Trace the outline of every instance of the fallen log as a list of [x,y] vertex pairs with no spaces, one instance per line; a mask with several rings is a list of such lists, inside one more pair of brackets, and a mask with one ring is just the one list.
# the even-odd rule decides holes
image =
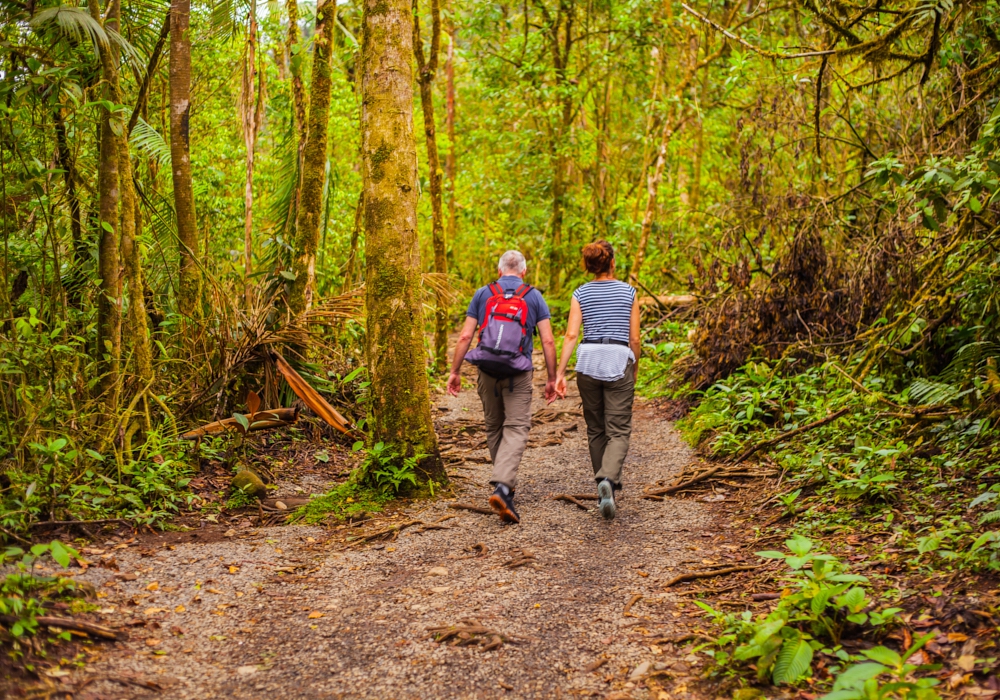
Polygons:
[[678,308],[692,305],[697,302],[697,298],[693,295],[651,295],[640,297],[639,302],[640,306],[649,306],[656,305],[665,308]]
[[759,566],[735,566],[720,569],[698,572],[691,572],[679,575],[664,584],[665,589],[671,587],[679,583],[689,581],[720,576],[743,571],[756,570]]
[[849,407],[845,407],[830,414],[825,417],[781,434],[771,439],[763,441],[748,449],[731,462],[732,466],[738,464],[760,450],[781,442],[801,433],[820,427],[837,419],[849,411]]

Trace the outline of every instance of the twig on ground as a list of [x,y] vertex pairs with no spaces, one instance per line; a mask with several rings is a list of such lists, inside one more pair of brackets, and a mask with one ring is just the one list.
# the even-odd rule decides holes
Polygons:
[[722,470],[724,466],[719,466],[711,468],[692,478],[687,481],[679,483],[669,487],[658,489],[645,491],[643,496],[663,496],[671,494],[691,486],[713,476]]
[[629,600],[626,604],[623,611],[623,617],[631,616],[630,610],[634,605],[636,603],[644,597],[640,594],[634,594]]
[[671,587],[679,583],[688,581],[725,575],[743,571],[755,570],[760,567],[755,565],[746,565],[742,566],[737,566],[707,571],[697,572],[691,572],[679,575],[664,584],[665,589]]
[[482,514],[490,515],[494,515],[494,511],[489,508],[463,503],[452,503],[447,506],[452,509],[465,510]]
[[754,454],[757,451],[781,442],[801,433],[820,427],[835,420],[848,412],[851,408],[845,407],[830,414],[825,417],[781,434],[773,438],[761,442],[746,450],[731,462],[732,465],[738,464]]
[[385,536],[397,534],[404,529],[416,525],[424,525],[428,524],[420,520],[411,520],[379,531],[359,538],[349,543],[352,545],[362,544],[375,539],[378,539]]
[[575,497],[569,494],[560,494],[552,496],[552,500],[559,501],[563,501],[575,504],[579,509],[586,511],[590,509],[587,506]]

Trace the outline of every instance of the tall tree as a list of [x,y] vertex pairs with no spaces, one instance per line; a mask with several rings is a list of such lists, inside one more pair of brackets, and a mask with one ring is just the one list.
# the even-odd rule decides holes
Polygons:
[[[440,46],[441,25],[439,0],[431,0],[431,37],[429,49],[430,55],[425,58],[420,29],[419,0],[413,0],[413,47],[417,65],[426,145],[432,214],[432,244],[434,256],[434,272],[443,275],[447,273],[446,245],[443,222],[442,201],[442,176],[437,145],[435,115],[433,100],[433,82],[436,76]],[[448,308],[447,299],[443,289],[439,287],[436,297],[435,320],[435,370],[441,374],[447,369],[448,333]]]
[[448,184],[448,217],[447,240],[454,242],[456,231],[456,206],[455,183],[457,164],[455,127],[456,107],[454,56],[456,34],[455,27],[451,24],[448,31],[449,40],[447,52],[445,69],[446,77],[446,129],[449,147],[445,159],[445,173]]
[[295,253],[292,270],[296,276],[291,285],[289,304],[293,313],[299,314],[310,309],[315,292],[316,257],[319,244],[323,194],[327,158],[329,109],[331,98],[331,62],[337,9],[335,0],[322,0],[317,7],[312,76],[305,140],[301,153],[301,169],[295,235]]
[[[127,324],[127,337],[134,360],[136,373],[142,380],[152,381],[152,357],[144,295],[140,249],[136,241],[136,201],[127,131],[120,112],[112,113],[107,111],[102,122],[99,173],[99,199],[101,234],[99,267],[102,275],[103,319],[99,320],[99,351],[108,354],[101,388],[107,390],[116,384],[120,363],[122,341],[121,316],[123,292],[120,267],[123,271],[129,297]],[[109,102],[121,105],[122,99],[118,70],[118,57],[110,42],[105,42],[99,49],[102,74]],[[117,33],[120,20],[120,3],[113,0],[108,12],[107,27]],[[96,2],[90,4],[90,13],[95,22],[103,24]],[[108,400],[113,402],[117,398],[111,393]]]
[[412,9],[408,0],[363,0],[361,141],[366,243],[366,351],[372,383],[371,424],[374,438],[390,444],[405,445],[414,452],[428,455],[419,466],[424,478],[445,479],[431,416],[422,327],[419,251],[417,229],[417,161],[413,128]]
[[241,125],[246,151],[246,167],[244,193],[244,258],[245,292],[246,298],[249,304],[249,280],[252,270],[253,188],[256,142],[258,132],[262,123],[265,99],[264,94],[264,72],[258,71],[257,60],[257,27],[256,10],[257,0],[250,0],[249,5],[250,9],[242,75],[240,98]]
[[196,221],[190,157],[189,130],[191,73],[191,43],[189,30],[190,0],[172,0],[170,9],[171,43],[169,58],[170,126],[170,144],[173,188],[179,248],[178,308],[181,314],[190,317],[201,316],[201,278],[199,252],[199,241]]

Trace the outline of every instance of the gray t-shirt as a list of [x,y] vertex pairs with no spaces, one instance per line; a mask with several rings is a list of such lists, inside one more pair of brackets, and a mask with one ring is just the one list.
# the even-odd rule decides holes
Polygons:
[[[532,340],[537,323],[544,320],[550,319],[551,314],[542,295],[536,288],[532,288],[524,298],[528,308],[526,331],[528,338],[528,353],[532,353],[533,347]],[[487,301],[494,295],[487,285],[478,289],[470,302],[467,312],[467,317],[476,318],[478,326],[481,327],[485,319]],[[524,283],[521,278],[513,275],[505,275],[496,282],[506,291],[515,290]]]

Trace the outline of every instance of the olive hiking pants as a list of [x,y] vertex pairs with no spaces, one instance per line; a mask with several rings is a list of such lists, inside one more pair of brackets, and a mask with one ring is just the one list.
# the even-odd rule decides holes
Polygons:
[[531,422],[532,384],[533,372],[529,371],[509,379],[497,379],[486,374],[480,370],[478,374],[478,391],[483,407],[488,446],[493,464],[491,484],[503,484],[511,489],[515,489],[518,468],[527,445]]
[[632,427],[632,413],[634,394],[634,363],[629,362],[623,378],[613,381],[603,381],[581,374],[577,374],[577,381],[587,428],[588,445],[595,478],[599,482],[607,477],[617,489],[621,487],[622,466],[628,452]]

